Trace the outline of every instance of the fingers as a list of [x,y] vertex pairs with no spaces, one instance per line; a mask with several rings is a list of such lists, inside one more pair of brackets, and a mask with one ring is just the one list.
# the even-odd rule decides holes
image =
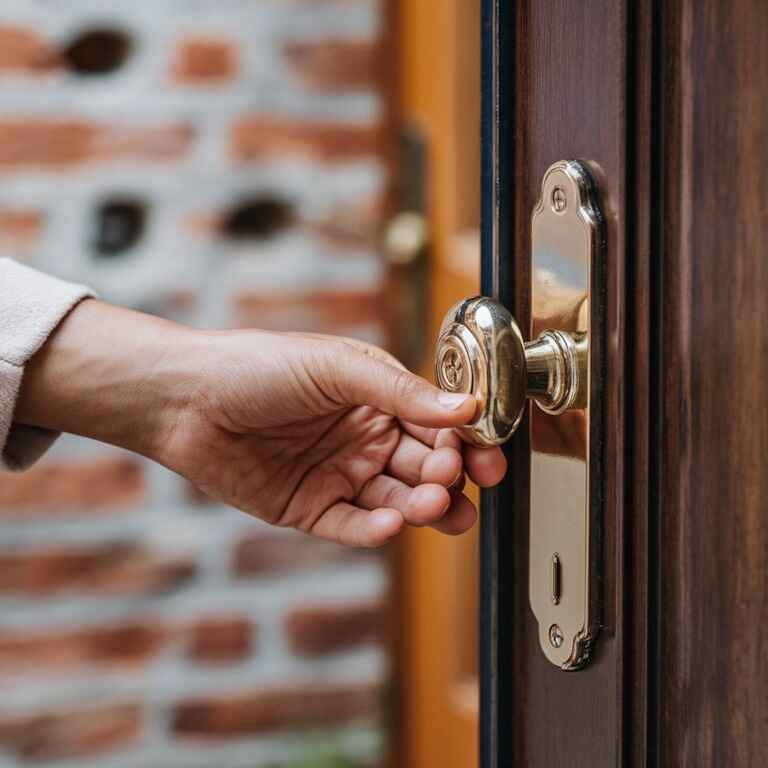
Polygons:
[[387,473],[411,486],[415,486],[422,482],[439,484],[447,487],[458,480],[463,472],[461,454],[453,448],[444,448],[433,450],[409,435],[403,433],[387,467]]
[[480,487],[491,487],[497,485],[505,476],[507,469],[507,461],[500,448],[479,448],[472,446],[466,446],[464,453],[464,461],[467,472],[471,480]]
[[465,495],[458,493],[454,497],[447,513],[438,521],[432,525],[434,529],[444,534],[451,535],[460,535],[470,530],[477,520],[477,511],[474,505]]
[[416,485],[420,482],[422,465],[427,457],[431,452],[430,448],[406,433],[402,433],[397,446],[390,459],[386,469],[388,474],[412,486]]
[[434,448],[445,447],[450,447],[460,452],[462,452],[466,444],[462,440],[459,435],[458,432],[452,429],[442,429],[437,432],[434,443]]
[[[443,429],[439,430],[427,429],[404,423],[403,427],[407,433],[427,444],[433,446],[436,451],[440,449],[452,449],[463,455],[463,464],[471,480],[480,487],[491,487],[501,482],[507,471],[507,463],[503,453],[500,448],[481,448],[465,443],[454,429]],[[442,482],[442,480],[423,477],[424,482]]]
[[379,547],[397,534],[402,528],[405,522],[402,513],[396,509],[386,508],[371,510],[362,509],[345,502],[338,502],[326,510],[316,521],[310,531],[313,535],[348,546],[359,547]]
[[433,450],[425,459],[422,466],[421,483],[433,483],[448,487],[454,486],[463,480],[464,474],[464,469],[461,454],[453,448],[446,447]]
[[419,527],[430,526],[443,533],[450,535],[458,535],[469,530],[476,521],[477,513],[471,501],[456,489],[450,493],[446,488],[435,484],[423,484],[413,489],[400,481],[384,475],[379,475],[368,483],[355,500],[359,506],[344,502],[333,504],[315,522],[310,532],[318,537],[355,547],[379,547],[399,533],[406,523]]
[[444,392],[430,384],[424,379],[345,344],[344,351],[333,361],[333,380],[328,386],[347,404],[371,406],[413,424],[425,427],[448,427],[461,425],[473,420],[475,409],[475,399],[465,394]]
[[[368,548],[381,546],[399,533],[405,524],[404,516],[399,510],[391,508],[364,509],[345,502],[340,502],[327,509],[315,523],[310,532],[315,536],[347,546]],[[459,535],[469,530],[474,524],[478,516],[473,503],[462,494],[458,494],[451,502],[449,509],[440,519],[432,523],[432,527],[442,533],[449,535]]]
[[[427,446],[434,447],[436,439],[441,430],[440,429],[423,427],[412,424],[406,421],[401,421],[402,428],[409,434]],[[451,432],[454,430],[447,430]]]
[[412,488],[401,481],[385,475],[378,475],[365,485],[355,500],[360,506],[373,510],[383,507],[398,509],[402,514],[406,523],[417,526],[431,525],[439,520],[447,511],[451,503],[451,496],[445,487],[435,484],[424,484]]

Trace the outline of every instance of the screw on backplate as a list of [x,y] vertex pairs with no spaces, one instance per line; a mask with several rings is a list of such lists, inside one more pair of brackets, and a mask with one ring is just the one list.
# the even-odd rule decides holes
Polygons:
[[549,630],[549,638],[551,645],[555,648],[559,648],[563,645],[564,637],[562,631],[558,624],[553,624]]
[[455,349],[450,349],[443,355],[441,368],[445,382],[451,389],[455,388],[461,383],[463,374],[463,364],[460,356]]
[[551,201],[552,207],[555,212],[561,213],[567,208],[567,197],[564,189],[557,185],[552,192]]

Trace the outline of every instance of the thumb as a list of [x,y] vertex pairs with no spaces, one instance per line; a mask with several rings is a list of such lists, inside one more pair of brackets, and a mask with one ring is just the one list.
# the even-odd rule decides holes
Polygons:
[[440,428],[461,426],[473,422],[477,405],[473,396],[465,394],[444,392],[421,377],[357,350],[350,350],[334,367],[336,379],[333,387],[349,405],[367,405],[419,426]]

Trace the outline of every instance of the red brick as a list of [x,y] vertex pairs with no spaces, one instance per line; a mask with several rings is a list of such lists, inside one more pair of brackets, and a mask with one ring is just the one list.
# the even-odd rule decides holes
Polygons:
[[82,629],[0,630],[0,670],[4,675],[17,671],[23,672],[31,667],[42,669],[67,669],[88,666],[134,666],[144,664],[156,656],[170,641],[179,640],[184,644],[186,654],[191,660],[207,663],[231,663],[240,661],[253,653],[257,629],[247,619],[238,617],[207,617],[191,623],[174,626],[155,619]]
[[173,718],[173,731],[181,736],[201,738],[220,739],[260,733],[279,729],[345,723],[373,715],[377,712],[378,690],[368,687],[347,688],[272,690],[237,696],[197,699],[181,703],[176,709]]
[[55,49],[50,46],[32,29],[8,25],[0,23],[0,72],[20,72],[35,73],[46,72],[57,67],[59,63]]
[[[362,248],[374,252],[378,249],[380,224],[384,213],[376,198],[364,201],[361,205],[341,207],[324,219],[312,219],[296,220],[296,225],[328,244],[337,253],[348,248],[359,252]],[[206,212],[198,211],[185,216],[182,223],[185,230],[192,238],[220,236],[227,217],[223,212]]]
[[252,652],[254,634],[252,626],[246,619],[234,618],[215,618],[201,621],[191,628],[188,654],[194,660],[207,663],[214,662],[232,662],[244,659]]
[[42,214],[38,211],[4,211],[0,213],[0,230],[4,235],[24,239],[38,235],[42,221]]
[[186,151],[192,139],[191,129],[184,124],[144,125],[110,125],[82,120],[61,120],[29,117],[25,119],[0,119],[0,168],[45,167],[64,169],[89,161],[103,161],[120,159],[143,160],[158,162],[180,158]]
[[0,555],[0,592],[26,592],[38,595],[50,594],[63,590],[78,590],[85,593],[110,594],[156,593],[173,588],[190,579],[195,574],[195,564],[191,559],[157,556],[131,543],[69,549],[58,548]]
[[324,222],[308,222],[303,225],[305,229],[326,243],[336,252],[346,249],[353,249],[357,251],[361,249],[375,250],[377,246],[376,234],[372,228],[366,227],[354,228],[335,221],[326,221]]
[[37,239],[41,231],[43,219],[41,211],[19,210],[0,210],[0,244],[24,244]]
[[294,653],[307,657],[315,657],[350,649],[363,645],[381,641],[384,636],[385,624],[385,606],[380,603],[364,603],[349,605],[321,605],[301,607],[291,611],[286,620],[285,628],[289,644]]
[[137,504],[143,499],[146,489],[141,464],[132,458],[115,456],[96,459],[83,463],[42,463],[22,473],[0,473],[0,516],[32,516],[67,511],[75,514],[111,507]]
[[138,159],[152,161],[176,160],[183,156],[190,147],[193,137],[193,132],[190,126],[184,123],[157,125],[130,125],[126,126],[110,125],[100,125],[94,149],[94,159],[100,160],[116,158]]
[[7,673],[14,669],[19,670],[31,666],[42,668],[76,667],[88,664],[123,665],[132,665],[144,662],[157,653],[167,636],[167,631],[160,625],[148,623],[130,623],[114,626],[64,631],[49,630],[43,631],[11,631],[0,632],[0,665]]
[[364,248],[375,252],[378,248],[381,225],[386,209],[381,195],[373,195],[361,198],[354,204],[347,204],[336,207],[325,219],[303,222],[306,228],[325,241],[335,250],[350,248],[357,250]]
[[229,40],[213,38],[190,38],[180,42],[175,52],[171,68],[171,75],[177,81],[187,83],[199,83],[206,84],[229,80],[236,74],[237,66],[237,51],[235,45]]
[[375,291],[353,291],[347,292],[318,291],[310,293],[280,294],[276,292],[261,294],[241,294],[235,298],[235,323],[240,327],[256,327],[269,330],[298,331],[307,331],[337,334],[347,333],[356,328],[383,325],[386,321],[386,310],[382,293]]
[[164,297],[164,301],[170,310],[177,311],[189,311],[194,309],[198,304],[198,296],[195,292],[188,290],[181,289],[168,294]]
[[36,716],[0,719],[0,744],[23,760],[36,761],[92,757],[137,742],[141,727],[141,712],[137,706],[129,705],[92,710],[59,712]]
[[382,148],[382,133],[379,126],[370,124],[281,120],[264,116],[248,116],[235,121],[230,132],[230,149],[234,158],[244,162],[260,160],[282,156],[299,156],[323,162],[333,162],[378,156]]
[[234,556],[234,568],[237,576],[246,577],[299,570],[366,557],[377,556],[368,550],[359,550],[308,537],[298,536],[277,536],[267,533],[247,536],[237,544]]
[[308,88],[322,92],[356,89],[375,89],[382,83],[381,63],[384,60],[378,45],[372,41],[332,39],[333,40],[289,42],[283,46],[284,56],[292,69]]

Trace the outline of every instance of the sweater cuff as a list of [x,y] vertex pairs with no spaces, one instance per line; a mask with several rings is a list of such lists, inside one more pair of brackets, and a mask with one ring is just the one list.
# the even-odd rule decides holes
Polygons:
[[58,433],[43,429],[14,423],[13,416],[26,362],[36,353],[59,323],[80,300],[95,295],[85,286],[66,282],[42,273],[3,257],[0,261],[0,468],[8,470],[24,469],[38,459],[57,437]]

